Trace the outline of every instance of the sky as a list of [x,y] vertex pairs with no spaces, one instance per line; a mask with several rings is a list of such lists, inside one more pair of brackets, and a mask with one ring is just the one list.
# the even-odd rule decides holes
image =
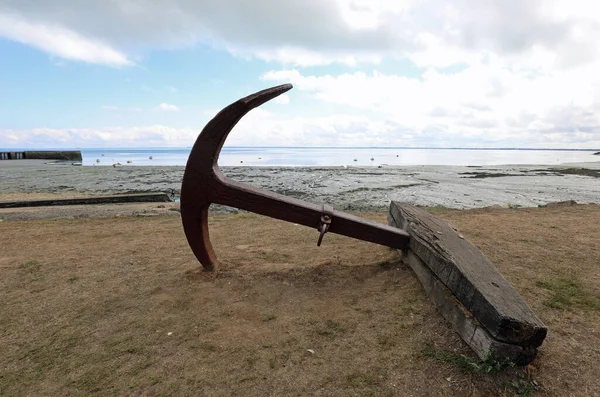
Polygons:
[[0,148],[65,148],[190,147],[206,123],[223,107],[256,91],[283,83],[293,83],[294,89],[245,115],[229,136],[226,146],[319,146],[600,148],[600,3],[587,0],[446,0],[175,0],[0,0]]

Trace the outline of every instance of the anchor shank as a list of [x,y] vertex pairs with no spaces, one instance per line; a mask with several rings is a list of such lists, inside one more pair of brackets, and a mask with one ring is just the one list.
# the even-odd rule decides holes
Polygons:
[[[303,225],[317,229],[322,215],[322,206],[293,198],[269,191],[263,190],[229,179],[217,172],[219,183],[212,196],[213,202],[234,207],[278,219]],[[333,210],[331,216],[332,220],[328,232],[334,233],[399,249],[403,249],[407,246],[409,239],[408,233],[400,229],[342,212]]]

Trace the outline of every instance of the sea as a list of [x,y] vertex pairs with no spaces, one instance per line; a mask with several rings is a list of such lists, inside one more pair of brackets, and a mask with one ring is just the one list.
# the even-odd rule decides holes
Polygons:
[[[218,161],[219,166],[289,166],[293,167],[314,166],[373,166],[388,165],[393,166],[438,165],[484,166],[489,165],[556,165],[570,163],[600,161],[600,156],[594,154],[599,150],[545,149],[476,149],[454,148],[450,149],[428,148],[336,147],[239,147],[227,146],[222,149]],[[116,163],[125,166],[185,166],[192,148],[90,148],[81,150],[84,166],[111,166]]]

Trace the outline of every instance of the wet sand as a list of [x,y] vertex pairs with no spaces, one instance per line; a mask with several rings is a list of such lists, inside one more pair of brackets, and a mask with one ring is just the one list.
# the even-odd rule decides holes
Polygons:
[[[285,195],[317,203],[328,203],[341,210],[370,211],[386,210],[390,200],[403,201],[422,206],[440,206],[459,209],[478,208],[496,205],[504,207],[532,207],[557,201],[574,200],[579,203],[600,203],[600,161],[559,166],[528,165],[476,166],[340,167],[222,167],[223,172],[230,178]],[[69,196],[167,191],[172,188],[179,192],[185,167],[177,166],[125,166],[119,167],[93,166],[49,165],[42,162],[16,161],[0,161],[0,200],[9,200],[29,196]]]

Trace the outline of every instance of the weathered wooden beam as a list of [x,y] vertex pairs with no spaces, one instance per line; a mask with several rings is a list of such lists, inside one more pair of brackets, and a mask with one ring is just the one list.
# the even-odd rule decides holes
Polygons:
[[169,197],[166,193],[142,193],[138,194],[116,195],[88,197],[61,199],[24,200],[18,201],[8,201],[0,202],[0,208],[34,207],[43,206],[79,205],[94,204],[132,203],[135,202],[169,202],[171,201]]
[[410,236],[409,248],[404,252],[404,261],[411,267],[422,283],[425,290],[445,317],[454,327],[465,341],[481,356],[486,351],[492,351],[504,357],[517,358],[522,362],[532,360],[535,355],[535,350],[546,337],[547,329],[522,298],[502,276],[485,255],[460,235],[446,222],[436,218],[422,209],[402,203],[392,202],[388,216],[389,224],[407,230]]
[[491,356],[511,360],[519,365],[525,365],[533,361],[537,353],[537,348],[527,347],[501,342],[494,339],[489,333],[439,280],[435,277],[426,265],[409,249],[405,252],[398,250],[404,262],[409,265],[423,286],[424,290],[433,302],[437,309],[461,337],[483,361]]

